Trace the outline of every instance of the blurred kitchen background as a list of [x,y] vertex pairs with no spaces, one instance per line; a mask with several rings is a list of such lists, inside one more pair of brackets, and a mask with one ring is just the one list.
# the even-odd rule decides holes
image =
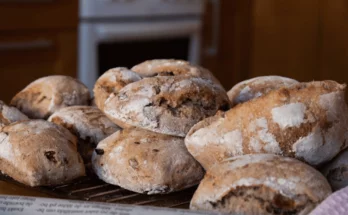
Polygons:
[[78,77],[91,89],[97,77],[111,67],[120,66],[130,67],[147,59],[160,58],[176,58],[185,59],[204,66],[211,70],[228,91],[237,82],[251,77],[263,75],[281,75],[304,81],[331,79],[341,82],[348,82],[348,0],[194,0],[0,0],[0,99],[7,102],[19,91],[32,81],[43,76],[58,74]]

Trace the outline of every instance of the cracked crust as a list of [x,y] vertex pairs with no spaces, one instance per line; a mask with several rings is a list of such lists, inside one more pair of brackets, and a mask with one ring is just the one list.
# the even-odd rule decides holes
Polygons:
[[330,184],[333,190],[338,190],[348,186],[348,149],[345,149],[333,159],[322,168],[321,167],[321,171],[325,177],[326,177]]
[[120,130],[99,143],[93,155],[92,161],[94,170],[98,177],[104,181],[111,184],[117,185],[129,190],[140,193],[153,194],[163,194],[181,190],[198,184],[204,173],[202,168],[187,151],[182,138],[152,132],[136,128]]
[[266,94],[273,90],[278,89],[282,87],[288,87],[299,82],[295,80],[286,77],[276,76],[262,76],[250,79],[241,82],[237,84],[233,87],[227,93],[229,98],[232,103],[232,106],[242,103],[261,96]]
[[91,163],[91,158],[93,151],[96,147],[99,142],[120,129],[121,128],[116,125],[103,114],[99,109],[95,107],[85,106],[73,106],[63,108],[51,115],[48,120],[67,129],[73,134],[78,137],[78,150],[81,155],[83,159],[85,164]]
[[95,97],[95,101],[94,99],[96,106],[101,110],[105,109],[104,108],[104,104],[107,99],[110,95],[111,94],[117,94],[122,88],[131,83],[141,80],[142,78],[136,73],[123,67],[118,67],[109,70],[104,73],[96,82],[93,90]]
[[234,214],[277,214],[281,215],[300,214],[307,214],[318,204],[331,194],[331,189],[325,178],[315,169],[295,159],[269,154],[258,154],[256,155],[250,155],[238,156],[231,159],[211,168],[206,174],[192,198],[190,208],[196,210],[203,210],[216,211]]
[[189,62],[183,60],[167,59],[157,59],[153,60],[149,60],[141,63],[131,69],[139,74],[143,77],[168,76],[179,76],[199,77],[205,79],[211,80],[216,84],[223,88],[221,84],[213,75],[210,71],[202,67],[190,64]]
[[227,158],[239,155],[261,153],[272,153],[297,158],[312,165],[318,166],[334,157],[340,151],[346,147],[347,116],[348,110],[344,99],[345,91],[345,86],[333,81],[322,81],[296,84],[288,88],[282,88],[273,91],[263,96],[238,105],[225,113],[203,120],[192,127],[185,140],[186,145],[190,153],[207,169],[211,166]]
[[17,108],[6,105],[3,101],[0,100],[0,127],[11,124],[11,123],[19,121],[28,120],[28,117],[26,116],[17,109]]
[[117,95],[111,95],[105,103],[104,112],[112,121],[122,127],[129,127],[133,126],[142,128],[156,132],[184,137],[191,127],[196,123],[206,117],[214,115],[219,110],[229,110],[230,104],[226,92],[210,81],[199,78],[179,76],[174,77],[158,76],[159,77],[146,78],[134,83],[132,83],[121,89]]
[[85,174],[85,168],[82,160],[76,149],[76,138],[69,131],[62,127],[43,120],[29,120],[11,124],[0,129],[0,171],[5,174],[22,183],[31,186],[48,186],[62,184],[66,183]]
[[11,101],[11,105],[16,107],[30,118],[35,119],[46,119],[53,113],[61,108],[69,106],[80,105],[88,105],[90,98],[90,93],[87,87],[74,78],[66,76],[54,75],[56,76],[49,76],[41,78],[36,80],[30,84],[16,95],[14,97]]

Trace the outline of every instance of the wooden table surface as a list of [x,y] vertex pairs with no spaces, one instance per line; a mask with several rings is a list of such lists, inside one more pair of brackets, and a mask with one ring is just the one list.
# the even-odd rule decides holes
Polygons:
[[48,195],[34,190],[28,189],[19,185],[17,185],[0,180],[0,194],[3,195],[17,195],[26,196],[45,197],[52,197]]

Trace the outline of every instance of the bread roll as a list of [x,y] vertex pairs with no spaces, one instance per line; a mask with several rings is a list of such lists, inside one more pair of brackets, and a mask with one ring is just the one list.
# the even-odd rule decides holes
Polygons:
[[210,71],[202,67],[193,65],[188,62],[183,60],[165,59],[157,59],[153,60],[149,60],[141,63],[133,67],[131,70],[136,72],[143,77],[166,76],[180,76],[199,77],[205,79],[211,80],[216,84],[222,87],[219,81],[214,77]]
[[324,166],[321,170],[321,171],[327,179],[331,186],[333,190],[338,190],[348,186],[348,149],[345,149],[340,153],[332,160]]
[[238,105],[225,113],[221,113],[197,123],[190,131],[185,140],[186,145],[189,151],[206,169],[210,166],[229,157],[246,154],[263,153],[272,153],[297,158],[310,164],[317,166],[333,158],[341,150],[347,147],[346,141],[347,127],[347,106],[344,99],[346,86],[333,81],[322,81],[296,84],[291,87],[275,90],[263,96]]
[[85,106],[72,106],[63,108],[54,113],[48,120],[54,123],[62,126],[66,128],[73,134],[78,137],[78,149],[83,159],[85,164],[90,163],[92,154],[98,143],[105,138],[110,135],[121,129],[107,118],[99,109],[95,107]]
[[0,129],[0,171],[5,174],[22,183],[31,186],[46,186],[63,184],[81,176],[85,175],[85,170],[83,162],[76,149],[76,138],[69,131],[62,127],[43,120],[29,120],[11,124]]
[[237,156],[210,169],[202,180],[191,201],[190,208],[196,210],[201,210],[216,211],[233,214],[261,215],[290,214],[307,214],[318,204],[331,194],[331,190],[329,185],[325,178],[317,171],[313,168],[295,159],[269,154],[251,155]]
[[261,76],[255,78],[249,79],[239,83],[232,88],[227,94],[233,106],[234,106],[240,103],[243,103],[254,98],[256,98],[266,94],[272,90],[290,86],[290,85],[300,83],[293,79],[288,78],[279,76]]
[[65,76],[55,75],[41,78],[36,80],[30,84],[20,92],[12,98],[11,105],[16,107],[30,118],[35,119],[46,119],[54,112],[58,110],[63,107],[78,105],[88,105],[90,97],[89,91],[87,87],[75,79],[71,77]]
[[104,104],[106,100],[110,95],[111,94],[116,94],[124,87],[128,84],[131,83],[141,80],[141,77],[136,73],[126,68],[121,67],[117,67],[109,70],[102,75],[97,81],[93,89],[95,98],[95,103],[99,109],[103,110],[104,108]]
[[146,78],[136,82],[132,83],[121,89],[117,95],[111,95],[105,103],[104,112],[112,121],[122,127],[129,127],[134,126],[161,133],[166,134],[184,137],[191,127],[196,123],[206,117],[214,115],[220,109],[227,110],[230,105],[226,92],[221,88],[212,82],[204,79],[192,77],[178,76],[173,77],[159,76],[158,77]]
[[19,121],[28,120],[28,117],[26,116],[22,113],[16,108],[15,107],[11,107],[7,105],[2,101],[0,101],[0,127],[7,125],[14,122]]
[[161,134],[134,128],[119,131],[108,137],[99,143],[93,155],[92,161],[94,170],[100,179],[108,183],[120,186],[124,188],[138,193],[157,194],[169,193],[187,188],[197,184],[203,176],[203,169],[193,158],[187,151],[182,138]]

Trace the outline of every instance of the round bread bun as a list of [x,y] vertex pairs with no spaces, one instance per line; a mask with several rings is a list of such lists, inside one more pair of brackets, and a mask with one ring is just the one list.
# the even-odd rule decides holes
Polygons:
[[116,67],[118,68],[114,68],[107,71],[101,76],[100,77],[95,84],[94,89],[93,88],[95,99],[95,103],[98,108],[102,110],[104,109],[104,104],[107,98],[112,94],[116,94],[124,87],[128,84],[131,83],[138,81],[142,79],[143,78],[136,73],[123,67]]
[[208,80],[192,77],[177,76],[173,77],[162,76],[146,78],[136,82],[129,84],[120,90],[118,94],[109,96],[104,105],[104,113],[115,123],[124,128],[130,127],[134,126],[160,133],[184,137],[193,125],[206,117],[214,115],[219,110],[225,110],[229,109],[230,105],[226,92],[220,87]]
[[237,156],[210,169],[202,180],[191,201],[190,208],[196,210],[218,211],[223,213],[257,215],[262,214],[266,215],[287,214],[307,214],[322,201],[331,194],[331,189],[325,178],[315,169],[295,159],[269,154],[257,154],[251,155]]
[[58,75],[54,75],[41,78],[36,80],[30,84],[16,95],[14,97],[11,101],[11,105],[16,107],[30,118],[35,119],[46,119],[54,112],[58,110],[63,107],[78,105],[88,105],[90,98],[90,93],[87,87],[81,83],[77,80],[71,77]]
[[261,96],[266,94],[272,90],[281,88],[282,87],[288,87],[299,82],[295,80],[286,77],[276,76],[261,76],[250,79],[246,80],[235,85],[232,89],[227,92],[229,98],[233,106],[238,105],[236,104],[242,103]]
[[85,168],[82,160],[76,148],[76,137],[70,133],[67,129],[49,122],[42,120],[29,120],[10,124],[0,128],[0,171],[5,174],[22,183],[31,186],[48,186],[62,184],[66,183],[85,174]]
[[327,179],[331,186],[334,191],[344,188],[348,186],[348,149],[345,149],[340,153],[332,160],[323,167],[322,166],[321,171]]
[[166,76],[181,76],[198,77],[210,80],[221,87],[222,87],[219,81],[214,77],[210,71],[202,67],[190,64],[189,62],[183,60],[167,59],[155,59],[153,60],[148,60],[137,65],[132,68],[131,70],[136,72],[143,77]]
[[198,184],[204,174],[202,168],[187,151],[182,138],[152,132],[135,128],[120,130],[99,143],[93,154],[92,162],[94,170],[98,177],[104,181],[111,184],[117,185],[129,190],[140,193],[153,194],[163,194],[181,190]]
[[287,88],[281,88],[273,91],[263,96],[238,105],[228,111],[203,120],[192,127],[185,140],[186,145],[189,151],[202,165],[205,169],[227,158],[239,155],[261,153],[271,153],[296,158],[315,166],[318,166],[330,160],[342,150],[347,147],[347,134],[348,110],[344,99],[346,86],[333,81],[318,81],[320,82],[299,83]]
[[103,114],[99,109],[95,107],[85,106],[72,106],[63,108],[52,114],[48,120],[67,129],[73,134],[78,137],[78,150],[81,155],[83,159],[85,164],[90,163],[92,154],[98,143],[105,138],[121,129],[116,125]]
[[11,124],[11,123],[19,121],[27,120],[30,119],[17,109],[17,108],[6,105],[3,101],[0,100],[0,127]]

